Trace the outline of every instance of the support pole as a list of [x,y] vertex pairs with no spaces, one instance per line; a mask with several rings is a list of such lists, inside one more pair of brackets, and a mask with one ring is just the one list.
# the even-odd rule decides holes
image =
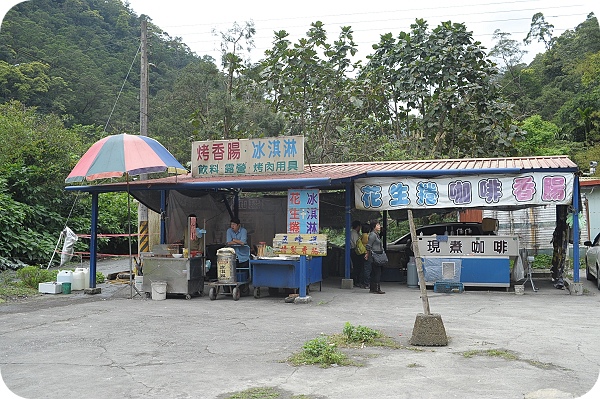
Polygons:
[[431,314],[427,294],[425,280],[415,227],[412,210],[408,209],[408,216],[411,234],[413,249],[418,274],[420,291],[424,312],[417,315],[414,325],[412,335],[410,342],[412,345],[423,346],[444,346],[448,345],[448,340],[443,322],[440,314]]
[[579,226],[579,199],[580,195],[579,190],[579,179],[577,175],[575,175],[574,183],[573,196],[573,266],[573,279],[574,283],[580,283],[579,272],[579,265],[580,261],[579,246],[580,231]]
[[344,259],[344,277],[341,282],[341,289],[353,289],[353,281],[350,276],[351,276],[351,258],[350,254],[351,250],[351,211],[352,185],[351,181],[346,183],[345,204],[345,236]]
[[92,192],[91,217],[90,249],[90,288],[96,288],[96,280],[97,258],[97,235],[98,213],[98,192]]
[[414,222],[412,211],[411,209],[407,209],[408,215],[409,224],[410,228],[413,251],[415,255],[415,259],[419,282],[420,291],[425,315],[431,315],[430,310],[427,293],[425,280],[422,262],[419,248],[418,243],[418,239]]

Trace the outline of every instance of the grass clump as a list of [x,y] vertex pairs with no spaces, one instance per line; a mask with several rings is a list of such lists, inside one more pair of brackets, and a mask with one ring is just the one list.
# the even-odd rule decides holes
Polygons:
[[373,343],[376,338],[380,338],[383,334],[379,331],[361,325],[355,326],[346,321],[343,331],[343,335],[348,343],[361,343],[368,344]]
[[281,394],[275,389],[271,387],[260,387],[256,388],[251,388],[231,395],[226,398],[228,399],[274,399],[281,398]]
[[35,289],[26,286],[16,279],[16,274],[14,271],[10,271],[6,271],[0,272],[0,303],[1,303],[20,298],[26,298],[38,294],[37,285]]
[[329,337],[325,336],[321,336],[307,342],[302,346],[302,351],[291,356],[288,360],[294,365],[307,365],[318,364],[322,367],[330,367],[334,365],[347,365],[351,364],[347,356],[340,351],[336,343],[330,341]]
[[506,350],[492,349],[486,350],[474,350],[463,352],[462,355],[467,358],[470,358],[476,356],[481,356],[498,357],[502,358],[506,360],[519,360],[519,357],[514,353],[510,351]]
[[302,351],[293,355],[287,359],[292,365],[311,365],[318,364],[322,367],[329,367],[334,365],[341,366],[363,366],[354,361],[341,351],[341,348],[352,349],[363,348],[366,346],[386,347],[396,349],[403,347],[389,337],[377,330],[362,326],[354,326],[348,322],[345,325],[341,334],[335,334],[328,336],[323,335],[307,342],[302,346]]
[[311,395],[297,394],[275,387],[254,387],[239,392],[223,394],[216,397],[219,399],[314,399],[315,397]]

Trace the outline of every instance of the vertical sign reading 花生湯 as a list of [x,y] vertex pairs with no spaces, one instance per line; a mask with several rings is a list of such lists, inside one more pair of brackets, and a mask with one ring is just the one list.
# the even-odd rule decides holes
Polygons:
[[251,139],[205,141],[193,142],[191,158],[192,177],[204,177],[228,175],[258,175],[274,173],[300,173],[304,171],[304,138],[300,136],[282,136],[282,137]]
[[288,194],[287,219],[287,233],[292,234],[315,234],[319,232],[319,189],[289,189]]

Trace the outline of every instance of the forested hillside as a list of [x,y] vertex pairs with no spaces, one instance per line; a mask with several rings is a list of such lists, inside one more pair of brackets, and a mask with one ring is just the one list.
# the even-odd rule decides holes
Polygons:
[[[352,27],[344,27],[338,32],[328,32],[322,22],[315,21],[301,40],[292,44],[284,30],[274,33],[273,46],[257,64],[247,64],[243,49],[256,32],[251,21],[223,33],[223,59],[216,60],[193,53],[178,39],[172,38],[149,20],[149,136],[156,138],[185,165],[189,161],[191,142],[197,140],[295,135],[305,135],[306,161],[312,163],[401,159],[448,158],[568,154],[585,169],[591,160],[600,160],[600,29],[594,14],[557,38],[552,36],[551,21],[536,13],[528,41],[544,41],[548,49],[528,65],[522,63],[523,40],[497,31],[495,48],[485,49],[473,38],[468,26],[449,21],[432,28],[425,20],[417,20],[407,32],[384,32],[365,63],[356,61]],[[68,215],[78,232],[89,229],[87,198],[76,200],[64,191],[64,179],[86,149],[101,137],[116,133],[139,133],[139,99],[141,18],[120,0],[33,0],[17,5],[5,16],[0,31],[0,227],[5,233],[0,236],[0,266],[15,259],[31,263],[47,258]],[[100,232],[126,232],[125,217],[119,214],[123,199],[120,195],[105,195],[102,205],[112,212],[101,212]]]

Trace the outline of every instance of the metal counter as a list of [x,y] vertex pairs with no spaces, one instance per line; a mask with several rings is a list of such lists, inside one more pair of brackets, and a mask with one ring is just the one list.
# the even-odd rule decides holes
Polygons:
[[[255,288],[255,297],[260,297],[260,292],[259,287],[300,289],[302,292],[300,263],[300,259],[291,257],[264,257],[266,258],[252,259],[250,261],[252,276],[252,284]],[[322,282],[322,257],[306,258],[306,286],[318,282]]]
[[167,294],[181,294],[185,295],[186,299],[190,299],[192,295],[202,295],[204,290],[205,262],[205,257],[180,258],[164,257],[148,257],[143,259],[143,281],[142,290],[148,294],[152,292],[151,282],[157,282],[162,281],[167,283]]

